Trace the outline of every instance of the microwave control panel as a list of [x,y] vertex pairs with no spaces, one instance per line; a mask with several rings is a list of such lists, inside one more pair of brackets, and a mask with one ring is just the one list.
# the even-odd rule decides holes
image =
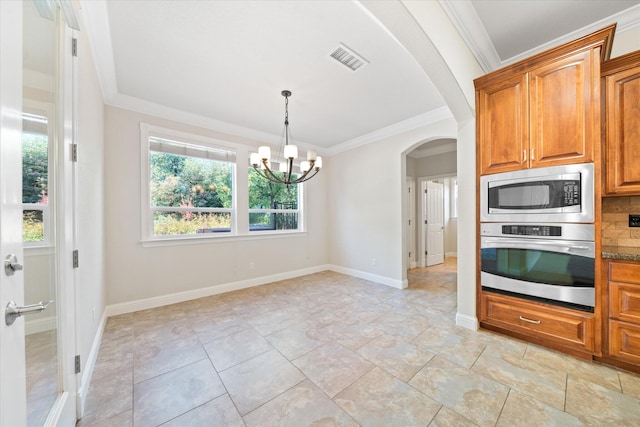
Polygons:
[[580,181],[564,181],[563,184],[564,202],[564,206],[571,206],[580,205]]

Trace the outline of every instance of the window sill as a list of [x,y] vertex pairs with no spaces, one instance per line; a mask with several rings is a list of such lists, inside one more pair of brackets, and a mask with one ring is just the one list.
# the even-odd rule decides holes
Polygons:
[[248,234],[242,235],[191,236],[187,237],[175,236],[177,237],[166,237],[143,240],[139,241],[142,247],[152,247],[177,246],[203,244],[209,244],[226,243],[240,241],[245,241],[271,239],[291,238],[298,237],[306,237],[307,231],[281,231],[277,232],[269,231],[253,231]]

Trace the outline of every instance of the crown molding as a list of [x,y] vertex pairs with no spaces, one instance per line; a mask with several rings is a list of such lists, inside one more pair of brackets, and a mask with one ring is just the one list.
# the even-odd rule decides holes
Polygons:
[[609,25],[616,23],[616,34],[620,34],[633,29],[640,27],[640,4],[593,23],[589,25],[548,42],[515,56],[502,61],[502,65],[505,66],[525,59],[536,54],[571,41],[583,36],[599,30]]
[[334,146],[328,149],[328,155],[335,155],[347,151],[391,137],[419,128],[423,126],[454,117],[448,107],[444,106],[431,111],[402,121],[377,130]]
[[463,1],[439,0],[440,4],[447,14],[465,42],[486,73],[490,72],[524,59],[546,50],[571,41],[582,36],[596,31],[606,26],[617,23],[616,32],[619,34],[640,27],[640,4],[615,14],[565,35],[531,49],[515,56],[502,60],[497,53],[494,46],[489,37],[483,24],[470,1]]
[[502,67],[502,62],[484,26],[475,9],[470,1],[459,1],[439,0],[440,4],[475,57],[485,72],[489,72]]

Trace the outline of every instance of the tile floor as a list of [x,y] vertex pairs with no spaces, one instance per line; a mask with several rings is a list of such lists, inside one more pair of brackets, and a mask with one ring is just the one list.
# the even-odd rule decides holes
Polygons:
[[25,336],[26,369],[27,413],[27,426],[40,426],[44,424],[50,409],[58,397],[58,383],[57,334],[55,329]]
[[370,426],[517,426],[640,425],[640,376],[569,356],[486,331],[475,332],[455,326],[456,296],[455,258],[442,265],[409,272],[409,289],[399,290],[330,271],[235,292],[110,318],[107,323],[86,405],[85,416],[77,426]]

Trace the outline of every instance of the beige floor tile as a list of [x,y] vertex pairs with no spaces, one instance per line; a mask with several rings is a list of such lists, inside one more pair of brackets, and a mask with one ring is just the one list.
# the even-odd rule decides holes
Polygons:
[[436,416],[429,425],[429,427],[473,427],[477,425],[466,418],[458,414],[454,411],[450,409],[443,405],[440,410]]
[[412,379],[409,384],[424,393],[428,396],[481,426],[493,426],[497,421],[509,390],[507,386],[491,380],[439,356],[436,356],[422,369]]
[[217,339],[208,343],[204,347],[209,357],[217,371],[220,372],[270,350],[273,348],[263,337],[252,328],[250,328],[229,336]]
[[401,380],[407,382],[434,356],[434,354],[416,345],[390,335],[384,335],[375,339],[366,345],[357,350],[357,353],[384,370]]
[[232,335],[250,328],[252,327],[241,317],[226,314],[222,316],[202,317],[192,319],[192,327],[196,333],[202,344],[205,344],[217,339]]
[[220,376],[232,399],[241,414],[244,415],[289,389],[305,379],[303,374],[276,350],[271,350],[247,361],[221,372]]
[[557,427],[563,427],[580,426],[584,424],[577,418],[563,411],[532,398],[512,389],[508,397],[497,424],[496,427],[510,427],[514,426],[523,427],[536,427],[540,426]]
[[277,349],[289,360],[293,360],[303,355],[325,343],[329,339],[325,331],[314,322],[303,322],[285,328],[266,336],[267,341]]
[[107,419],[98,422],[94,420],[89,419],[85,417],[76,424],[76,427],[133,427],[133,414],[132,410],[128,410],[124,412]]
[[236,427],[244,427],[245,424],[227,393],[204,404],[181,415],[162,425],[164,427],[190,427],[213,426]]
[[467,338],[464,334],[458,333],[461,328],[451,327],[447,328],[431,327],[411,341],[420,347],[436,354],[462,366],[469,368],[473,365],[487,345],[475,340]]
[[431,322],[424,316],[414,313],[409,316],[400,314],[395,312],[389,312],[369,323],[380,327],[386,334],[400,337],[406,340],[411,340],[422,333],[431,326]]
[[[85,416],[78,427],[132,426],[135,417],[138,425],[168,423],[172,426],[249,425],[351,425],[359,420],[364,425],[402,426],[407,425],[454,426],[493,425],[574,425],[577,417],[586,425],[640,425],[636,412],[640,405],[640,375],[591,363],[485,330],[473,331],[456,326],[456,261],[447,257],[445,264],[408,271],[409,288],[402,290],[328,271],[145,311],[112,317],[107,320],[85,407]],[[138,374],[151,368],[167,372],[133,385],[135,363]],[[415,350],[430,351],[429,344],[440,351],[421,368]],[[192,352],[198,340],[206,349],[203,359],[185,366]],[[349,406],[353,418],[337,405],[338,400]],[[431,408],[435,401],[436,409],[421,417],[418,411]],[[142,362],[142,354],[151,355]]]
[[532,361],[499,353],[487,347],[472,368],[473,371],[486,377],[506,385],[543,402],[562,410],[564,409],[566,380],[567,374],[563,371],[540,365]]
[[567,383],[566,404],[566,412],[583,420],[587,425],[634,426],[640,425],[640,404],[638,400],[626,395],[587,381],[569,376]]
[[566,354],[560,353],[555,351],[530,344],[527,348],[524,358],[560,371],[566,372],[571,376],[595,383],[619,392],[621,391],[621,386],[618,372],[615,368],[588,361],[581,360]]
[[135,385],[133,398],[134,410],[134,423],[135,427],[150,426],[156,426],[170,420],[195,408],[225,393],[225,389],[209,360],[205,359],[142,382]]
[[335,401],[361,425],[366,426],[426,426],[435,416],[441,405],[379,368],[375,368],[363,377],[336,396]]
[[185,338],[137,348],[134,357],[134,383],[138,383],[153,377],[163,374],[180,367],[192,364],[194,362],[207,358],[207,355],[197,336],[192,335]]
[[99,381],[93,382],[90,387],[85,404],[85,410],[83,419],[87,425],[97,425],[100,421],[108,419],[114,416],[133,409],[133,386],[130,374],[124,376],[116,376],[109,378],[105,378]]
[[334,401],[330,399],[309,380],[306,380],[267,403],[248,414],[244,417],[248,427],[276,426],[281,427],[316,426],[338,426],[358,427],[357,423],[337,405]]
[[623,394],[639,399],[640,399],[640,374],[631,373],[626,371],[619,371],[618,373],[621,384]]
[[296,366],[323,391],[331,398],[361,377],[375,366],[359,355],[338,344],[330,343],[322,346],[293,361]]

